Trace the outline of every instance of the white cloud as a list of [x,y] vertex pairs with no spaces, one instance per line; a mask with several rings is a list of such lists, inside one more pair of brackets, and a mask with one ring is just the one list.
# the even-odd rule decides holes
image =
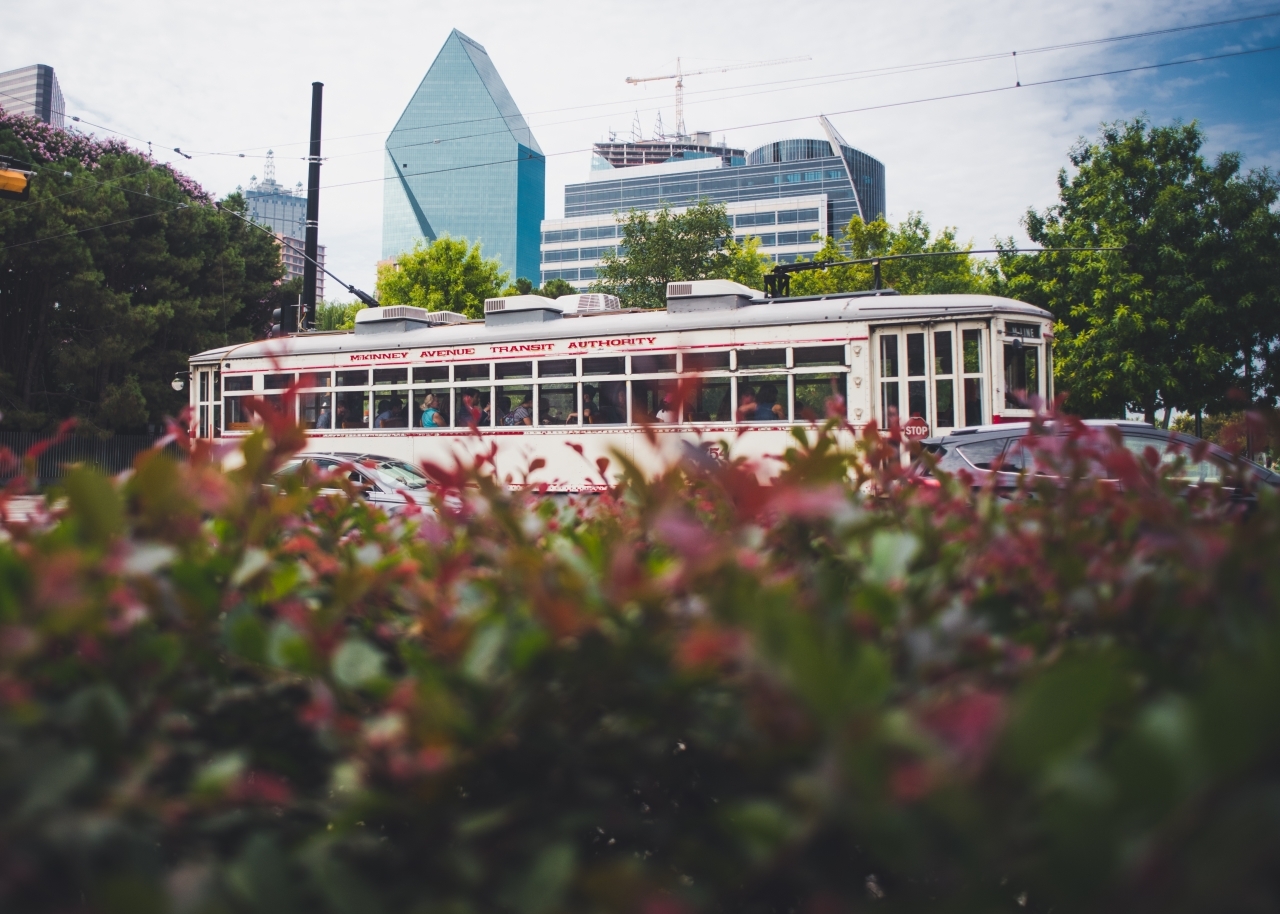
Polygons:
[[[664,72],[681,55],[687,68],[809,54],[811,62],[689,78],[686,120],[690,128],[714,129],[745,148],[784,136],[818,136],[815,121],[740,128],[767,121],[998,87],[1164,59],[1159,42],[1133,42],[1017,57],[993,61],[784,91],[711,91],[770,81],[1022,49],[1248,14],[1259,3],[1082,0],[1069,6],[993,0],[817,3],[746,0],[735,5],[668,0],[621,4],[568,0],[537,4],[509,2],[303,2],[195,4],[153,0],[47,0],[6,10],[6,28],[0,35],[0,69],[40,62],[55,66],[73,112],[157,145],[228,154],[174,161],[219,195],[261,173],[264,150],[275,148],[281,183],[304,180],[311,80],[325,81],[325,136],[321,231],[332,269],[349,282],[370,290],[380,245],[382,142],[453,26],[484,44],[548,154],[548,216],[561,213],[564,183],[581,179],[588,166],[587,148],[611,127],[626,136],[637,107],[647,134],[659,104],[667,126],[674,126],[669,88],[627,86],[625,76]],[[1134,116],[1168,79],[1204,80],[1190,68],[1044,86],[832,116],[845,138],[885,162],[890,216],[921,210],[934,225],[952,225],[984,247],[992,236],[1015,234],[1025,208],[1050,204],[1068,147],[1102,121]],[[1275,136],[1249,122],[1219,122],[1212,110],[1178,112],[1206,122],[1214,148],[1227,138],[1247,140],[1273,157]],[[1177,50],[1223,48],[1228,36],[1214,32],[1184,33]]]

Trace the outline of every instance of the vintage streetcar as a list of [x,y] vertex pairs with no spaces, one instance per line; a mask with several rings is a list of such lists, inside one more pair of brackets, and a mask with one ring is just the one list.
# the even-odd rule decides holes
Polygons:
[[[874,419],[882,429],[897,421],[915,437],[941,434],[962,427],[1027,419],[1031,398],[1052,398],[1051,317],[1045,310],[1013,300],[981,295],[898,295],[891,290],[775,299],[727,280],[669,283],[666,310],[623,310],[611,295],[581,294],[552,300],[531,295],[487,300],[484,320],[399,305],[359,311],[354,331],[305,333],[211,350],[190,358],[193,432],[201,437],[245,436],[255,425],[250,397],[297,410],[310,451],[378,453],[417,464],[426,459],[439,464],[495,446],[498,472],[515,480],[571,492],[603,484],[596,459],[623,453],[643,468],[657,468],[692,446],[717,456],[728,441],[733,453],[760,460],[763,472],[790,445],[793,427],[823,422],[834,404],[855,433]],[[545,464],[526,478],[526,469],[539,457]]]

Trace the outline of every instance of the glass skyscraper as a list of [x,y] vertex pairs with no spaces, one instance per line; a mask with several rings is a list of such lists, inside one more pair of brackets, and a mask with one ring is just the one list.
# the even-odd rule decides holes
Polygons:
[[725,206],[739,240],[749,235],[760,239],[760,251],[777,262],[788,263],[817,253],[825,236],[838,234],[855,215],[869,222],[886,213],[884,164],[847,144],[825,117],[819,119],[827,139],[787,139],[757,147],[741,159],[726,161],[720,156],[624,168],[603,167],[596,161],[589,181],[565,186],[565,218],[543,222],[542,281],[558,277],[584,289],[594,280],[600,259],[615,246],[617,218],[632,210],[653,211],[665,204],[678,211],[703,199]]
[[522,276],[536,282],[539,275],[541,222],[545,213],[545,157],[483,46],[454,29],[446,41],[386,141],[382,255],[387,260],[411,249],[416,242],[446,235],[482,245],[482,255],[499,259],[513,280]]

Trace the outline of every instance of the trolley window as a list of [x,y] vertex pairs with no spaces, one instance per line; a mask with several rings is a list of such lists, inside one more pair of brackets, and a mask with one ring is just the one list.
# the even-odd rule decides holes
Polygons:
[[737,363],[739,370],[751,369],[786,368],[786,349],[761,349],[759,350],[739,350]]
[[224,387],[227,392],[246,391],[253,391],[253,376],[227,376],[224,381]]
[[455,366],[455,376],[458,381],[483,380],[489,380],[491,377],[491,366],[487,363],[481,364],[463,364]]
[[837,365],[843,365],[845,360],[844,346],[823,346],[821,347],[797,347],[794,351],[794,366],[799,367]]
[[369,375],[368,370],[348,370],[336,372],[336,386],[341,387],[362,387],[367,385],[369,381]]
[[547,360],[539,362],[538,371],[539,377],[545,378],[552,377],[573,377],[576,373],[576,363],[574,359],[559,359],[557,360]]
[[641,374],[665,372],[676,372],[676,355],[672,354],[667,354],[632,356],[632,374]]
[[413,369],[413,377],[414,383],[425,383],[442,382],[447,383],[449,380],[449,366],[427,366],[417,367]]
[[373,382],[374,386],[387,386],[404,385],[408,383],[408,368],[382,368],[384,369],[373,369]]
[[501,362],[496,364],[496,376],[498,380],[518,378],[531,378],[533,374],[532,361],[519,361],[517,362]]
[[684,370],[693,372],[721,370],[728,370],[730,366],[730,351],[685,353],[683,357]]
[[624,358],[619,356],[613,357],[583,358],[583,374],[587,376],[610,375],[621,375],[625,374]]
[[280,374],[269,374],[264,376],[264,388],[268,390],[273,390],[286,389],[293,383],[295,376],[293,373],[284,373]]

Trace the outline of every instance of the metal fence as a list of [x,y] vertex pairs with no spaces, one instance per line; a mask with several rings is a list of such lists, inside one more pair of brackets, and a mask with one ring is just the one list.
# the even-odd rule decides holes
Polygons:
[[[82,464],[93,466],[106,473],[115,474],[132,467],[138,454],[152,447],[157,439],[148,435],[120,435],[104,438],[72,435],[56,443],[41,452],[36,462],[36,486],[46,486],[61,479],[71,465]],[[19,461],[16,466],[5,461],[0,466],[0,482],[8,481],[23,472],[22,461],[29,449],[40,442],[49,440],[51,436],[43,433],[0,431],[0,449],[8,449]],[[172,444],[165,448],[166,452],[180,458],[183,452]]]

